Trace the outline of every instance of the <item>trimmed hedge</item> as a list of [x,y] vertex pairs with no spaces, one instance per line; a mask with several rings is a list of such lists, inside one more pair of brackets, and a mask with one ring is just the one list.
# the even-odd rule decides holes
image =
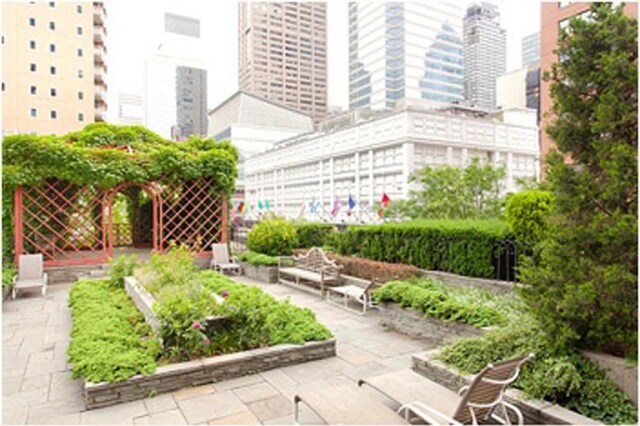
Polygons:
[[[333,253],[326,253],[327,257],[335,261],[343,267],[340,273],[368,280],[374,279],[380,283],[384,283],[391,280],[401,280],[420,275],[420,269],[412,265],[388,263],[369,259],[337,255]],[[293,254],[302,255],[307,253],[308,249],[296,249]]]
[[236,256],[238,260],[247,262],[252,265],[257,266],[278,266],[278,258],[264,254],[255,252],[248,250],[250,251],[245,251],[238,254]]
[[74,378],[82,376],[89,382],[118,382],[137,374],[150,374],[156,370],[156,358],[160,350],[160,343],[151,336],[151,329],[124,290],[111,285],[110,281],[92,280],[82,280],[73,285],[69,294],[69,303],[73,320],[71,335],[72,339],[67,350],[69,363],[73,364],[72,374]]
[[351,226],[335,240],[337,252],[344,255],[352,255],[386,262],[411,264],[424,269],[444,271],[472,277],[491,278],[497,277],[495,265],[500,252],[498,241],[510,238],[511,234],[508,227],[504,222],[496,220],[432,220],[430,221],[416,221],[378,225]]
[[333,224],[313,222],[305,223],[307,222],[294,222],[293,224],[297,231],[298,241],[297,247],[301,248],[324,247],[329,241],[330,236],[335,232],[337,232]]

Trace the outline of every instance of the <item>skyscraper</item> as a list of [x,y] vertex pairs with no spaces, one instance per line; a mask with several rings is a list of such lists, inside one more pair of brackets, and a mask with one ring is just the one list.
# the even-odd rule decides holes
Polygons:
[[496,5],[485,2],[472,5],[467,9],[464,19],[464,72],[465,98],[476,106],[487,108],[496,108],[496,79],[506,72],[506,33],[499,23],[499,11]]
[[239,43],[238,69],[240,90],[274,101],[279,102],[305,113],[310,113],[316,120],[325,116],[327,112],[327,36],[326,2],[286,2],[270,3],[240,2],[239,7],[238,37]]
[[540,31],[526,36],[522,40],[522,68],[528,68],[532,66],[539,66],[540,62]]
[[461,19],[462,11],[457,5],[440,2],[420,3],[404,2],[377,3],[373,2],[349,2],[349,108],[388,109],[403,99],[426,99],[439,102],[463,101],[463,45],[461,35]]
[[106,13],[103,3],[32,2],[2,2],[2,50],[3,134],[23,133],[44,134],[62,134],[83,128],[86,124],[103,120],[106,112],[106,76],[107,68],[105,63]]
[[202,64],[202,49],[200,37],[200,20],[165,12],[163,32],[157,51],[152,54],[146,63],[144,122],[147,127],[166,138],[184,139],[191,135],[206,136],[207,132],[207,73]]

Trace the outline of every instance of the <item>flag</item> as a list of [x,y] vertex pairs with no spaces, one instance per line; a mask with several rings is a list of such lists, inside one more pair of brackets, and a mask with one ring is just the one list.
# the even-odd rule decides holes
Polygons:
[[331,211],[331,215],[336,216],[339,212],[341,205],[338,195],[335,198],[333,207]]
[[383,209],[379,209],[377,212],[378,217],[381,218],[382,218],[383,214]]
[[238,212],[243,215],[246,209],[246,204],[244,202],[240,202],[238,208]]
[[258,209],[261,210],[263,209],[263,204],[261,200],[259,200],[257,204]]
[[306,210],[306,203],[304,202],[303,201],[300,207],[300,210],[299,215],[302,216],[303,216]]
[[354,209],[357,203],[356,202],[355,198],[351,195],[349,195],[348,202],[349,209],[352,210]]
[[321,203],[313,198],[309,205],[310,212],[314,214],[317,213],[318,213],[318,209]]
[[271,206],[270,205],[269,201],[267,201],[269,200],[265,201],[264,205],[266,210],[269,210]]
[[390,203],[390,199],[386,193],[383,193],[382,195],[381,204],[383,208],[384,208],[388,207]]

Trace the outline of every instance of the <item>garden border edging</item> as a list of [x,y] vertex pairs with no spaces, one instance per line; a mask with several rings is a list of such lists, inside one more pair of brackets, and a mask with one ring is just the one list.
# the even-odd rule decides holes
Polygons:
[[243,261],[239,261],[244,276],[263,282],[271,284],[278,282],[278,266],[252,265],[251,263]]
[[[510,388],[506,392],[506,399],[520,409],[525,419],[525,424],[557,424],[580,425],[602,425],[602,423],[568,409],[544,400],[529,398],[517,389]],[[473,375],[463,375],[436,359],[440,351],[436,349],[420,354],[412,355],[412,369],[431,380],[457,393],[461,387],[470,384]]]
[[170,392],[191,386],[197,386],[235,378],[268,370],[336,356],[336,339],[332,338],[318,342],[308,342],[302,345],[284,344],[179,363],[159,367],[155,373],[148,375],[136,375],[124,381],[111,383],[106,382],[94,383],[85,381],[83,392],[86,409],[94,409],[145,398],[152,395]]

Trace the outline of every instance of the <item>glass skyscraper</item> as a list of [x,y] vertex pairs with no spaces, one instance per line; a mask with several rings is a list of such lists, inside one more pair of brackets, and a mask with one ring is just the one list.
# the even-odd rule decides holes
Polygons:
[[350,57],[349,94],[350,108],[387,109],[406,98],[446,102],[462,101],[464,97],[463,44],[461,34],[462,10],[458,5],[446,3],[379,2],[349,2],[349,53]]

